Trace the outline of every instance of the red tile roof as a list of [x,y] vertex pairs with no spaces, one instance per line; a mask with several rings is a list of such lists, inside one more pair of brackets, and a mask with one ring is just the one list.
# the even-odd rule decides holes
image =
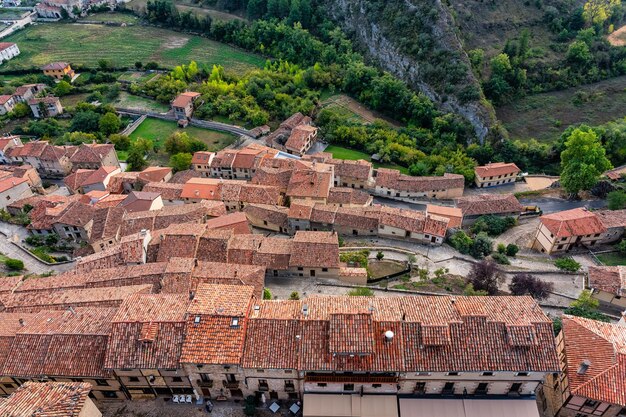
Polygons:
[[462,210],[458,208],[441,206],[429,204],[428,203],[426,213],[435,215],[449,219],[448,227],[453,228],[460,228],[462,224],[462,219],[463,217]]
[[298,267],[329,268],[339,268],[339,256],[338,235],[333,232],[313,232],[297,231],[293,239],[292,248],[292,254],[290,260],[290,266]]
[[372,165],[370,162],[363,160],[354,160],[330,159],[327,163],[334,165],[334,171],[336,176],[340,178],[344,178],[354,179],[362,181],[367,181],[371,177],[372,171]]
[[[626,327],[617,324],[605,323],[579,317],[564,315],[562,318],[566,372],[568,377],[571,394],[626,407]],[[589,365],[586,371],[582,374],[578,372],[583,361],[588,361]]]
[[69,63],[65,62],[52,62],[42,67],[43,70],[61,70],[69,66]]
[[15,43],[7,42],[0,42],[0,51],[2,51],[8,48],[16,45]]
[[175,107],[186,107],[191,104],[194,100],[195,99],[200,96],[200,93],[196,92],[184,92],[180,94],[172,101],[172,106]]
[[208,164],[210,160],[214,154],[213,152],[202,151],[194,152],[191,163],[197,165]]
[[172,174],[172,169],[168,167],[151,166],[145,169],[138,174],[138,179],[145,183],[156,182],[162,182],[166,178]]
[[436,190],[444,190],[460,188],[464,188],[465,179],[462,175],[446,173],[442,176],[420,177],[415,177],[402,174],[398,171],[393,169],[378,168],[376,178],[376,186],[400,191],[413,192],[428,192]]
[[521,171],[516,164],[512,163],[496,162],[498,163],[493,163],[487,164],[483,166],[479,166],[475,167],[475,173],[483,179],[489,177],[504,175],[512,174],[516,174]]
[[80,417],[92,386],[89,383],[67,382],[48,382],[44,383],[28,381],[6,399],[0,402],[0,415],[10,417]]
[[309,137],[317,132],[317,128],[309,125],[300,125],[293,128],[290,135],[285,144],[285,147],[297,151],[301,151],[305,146],[306,142]]
[[90,177],[96,170],[79,169],[64,178],[64,182],[69,189],[74,193],[78,192],[79,189],[86,179]]
[[328,204],[333,204],[338,205],[342,204],[349,205],[360,205],[362,206],[370,204],[372,200],[372,198],[369,193],[359,190],[350,188],[338,187],[334,187],[330,189],[329,195],[327,201]]
[[6,177],[8,178],[0,179],[0,193],[1,193],[27,182],[26,178]]
[[327,198],[329,194],[333,181],[332,180],[333,176],[331,172],[321,172],[313,170],[297,170],[292,174],[286,193],[290,198]]
[[618,296],[626,296],[626,266],[590,266],[588,271],[589,283],[589,288],[605,291]]
[[621,210],[598,210],[593,212],[599,219],[602,224],[608,229],[613,228],[626,228],[626,208]]
[[513,194],[481,194],[457,198],[455,201],[457,207],[461,209],[463,216],[476,216],[494,214],[502,214],[517,215],[523,211],[523,207]]
[[606,228],[595,214],[583,208],[577,208],[571,210],[563,211],[542,216],[540,218],[541,223],[553,234],[558,238],[565,237],[591,235],[604,233]]

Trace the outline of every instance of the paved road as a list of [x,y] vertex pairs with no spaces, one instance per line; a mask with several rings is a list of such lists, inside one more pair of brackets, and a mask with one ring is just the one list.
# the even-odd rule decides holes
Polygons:
[[[374,204],[377,204],[404,209],[409,209],[421,211],[426,211],[426,204],[405,202],[387,198],[374,196],[373,201]],[[436,204],[441,204],[439,203],[433,203]]]
[[542,209],[544,214],[567,210],[581,207],[585,207],[597,209],[604,208],[606,207],[606,201],[602,200],[592,200],[588,201],[584,200],[575,201],[552,198],[523,198],[519,200],[522,205],[537,205]]

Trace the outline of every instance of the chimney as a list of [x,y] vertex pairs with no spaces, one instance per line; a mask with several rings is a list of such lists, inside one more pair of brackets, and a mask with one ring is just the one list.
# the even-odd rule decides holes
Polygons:
[[72,306],[69,306],[67,310],[70,311],[71,314],[76,315],[76,312]]
[[25,322],[23,318],[20,318],[19,321],[20,326],[22,326],[22,328],[25,324]]
[[588,360],[586,359],[582,361],[577,371],[577,374],[580,375],[584,375],[587,371],[591,364],[592,363]]
[[386,342],[390,342],[393,340],[394,336],[394,332],[390,330],[388,330],[384,333],[385,341]]

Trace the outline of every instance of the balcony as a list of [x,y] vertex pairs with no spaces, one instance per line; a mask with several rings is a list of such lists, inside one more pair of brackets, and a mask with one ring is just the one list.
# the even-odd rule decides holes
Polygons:
[[373,384],[378,383],[398,383],[398,378],[394,376],[382,376],[360,375],[307,375],[305,378],[305,382],[340,383],[369,383]]
[[196,380],[197,385],[201,387],[213,388],[213,381],[211,380],[205,380],[200,379]]
[[223,383],[224,388],[229,389],[239,389],[239,381],[235,381],[231,382],[224,380]]

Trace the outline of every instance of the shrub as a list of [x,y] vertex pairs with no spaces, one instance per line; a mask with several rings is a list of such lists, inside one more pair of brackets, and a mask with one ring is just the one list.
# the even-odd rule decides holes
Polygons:
[[9,212],[4,209],[0,209],[0,220],[6,222],[8,222],[11,218],[11,216]]
[[471,230],[474,233],[486,232],[489,236],[496,236],[501,234],[516,224],[515,218],[511,217],[502,217],[491,215],[482,216],[472,225]]
[[289,299],[292,300],[299,300],[300,298],[300,296],[298,292],[296,291],[294,291],[290,294]]
[[513,276],[509,289],[513,295],[530,295],[534,298],[540,300],[547,298],[554,287],[552,283],[546,282],[539,279],[528,273],[518,273]]
[[384,255],[382,251],[378,251],[376,255],[376,259],[379,261],[381,261],[384,257]]
[[348,252],[340,254],[340,261],[353,264],[357,264],[363,268],[367,268],[368,264],[369,250],[362,250],[355,252]]
[[626,239],[623,239],[621,242],[616,245],[617,250],[622,253],[625,253],[626,255]]
[[580,263],[576,262],[573,258],[568,257],[566,258],[562,258],[556,259],[554,263],[556,267],[562,270],[573,272],[575,272],[579,270],[581,266]]
[[374,296],[374,292],[370,288],[364,287],[360,287],[352,290],[348,292],[349,297],[350,296]]
[[619,190],[610,192],[607,196],[608,206],[609,210],[618,210],[622,209],[626,207],[626,192]]
[[504,254],[506,251],[506,247],[503,243],[499,243],[497,246],[497,252],[500,254]]
[[463,230],[459,230],[450,237],[449,240],[450,245],[458,251],[463,254],[469,254],[470,249],[473,243],[472,238],[467,235]]
[[9,270],[18,271],[23,270],[24,268],[24,262],[18,259],[9,258],[4,261],[5,265]]
[[517,245],[513,244],[508,244],[505,251],[506,255],[514,258],[519,251],[519,247]]
[[493,295],[497,293],[500,284],[504,281],[504,277],[498,269],[496,264],[492,261],[484,260],[472,265],[470,272],[468,275],[468,282],[472,284],[474,289],[480,291],[486,291],[489,295]]
[[510,261],[508,259],[503,253],[498,253],[500,252],[496,253],[493,253],[491,256],[493,260],[499,264],[506,265],[510,265]]
[[266,300],[270,300],[272,299],[272,295],[271,291],[267,288],[264,288],[263,291],[263,299]]
[[468,296],[485,296],[489,294],[485,291],[481,290],[475,290],[473,284],[468,282],[463,291],[463,295]]
[[32,246],[40,246],[44,244],[44,241],[42,236],[39,236],[31,235],[24,239],[24,240],[26,243]]
[[487,235],[483,233],[479,233],[474,240],[470,249],[470,255],[477,259],[481,259],[490,254],[493,250],[493,243],[491,239]]

